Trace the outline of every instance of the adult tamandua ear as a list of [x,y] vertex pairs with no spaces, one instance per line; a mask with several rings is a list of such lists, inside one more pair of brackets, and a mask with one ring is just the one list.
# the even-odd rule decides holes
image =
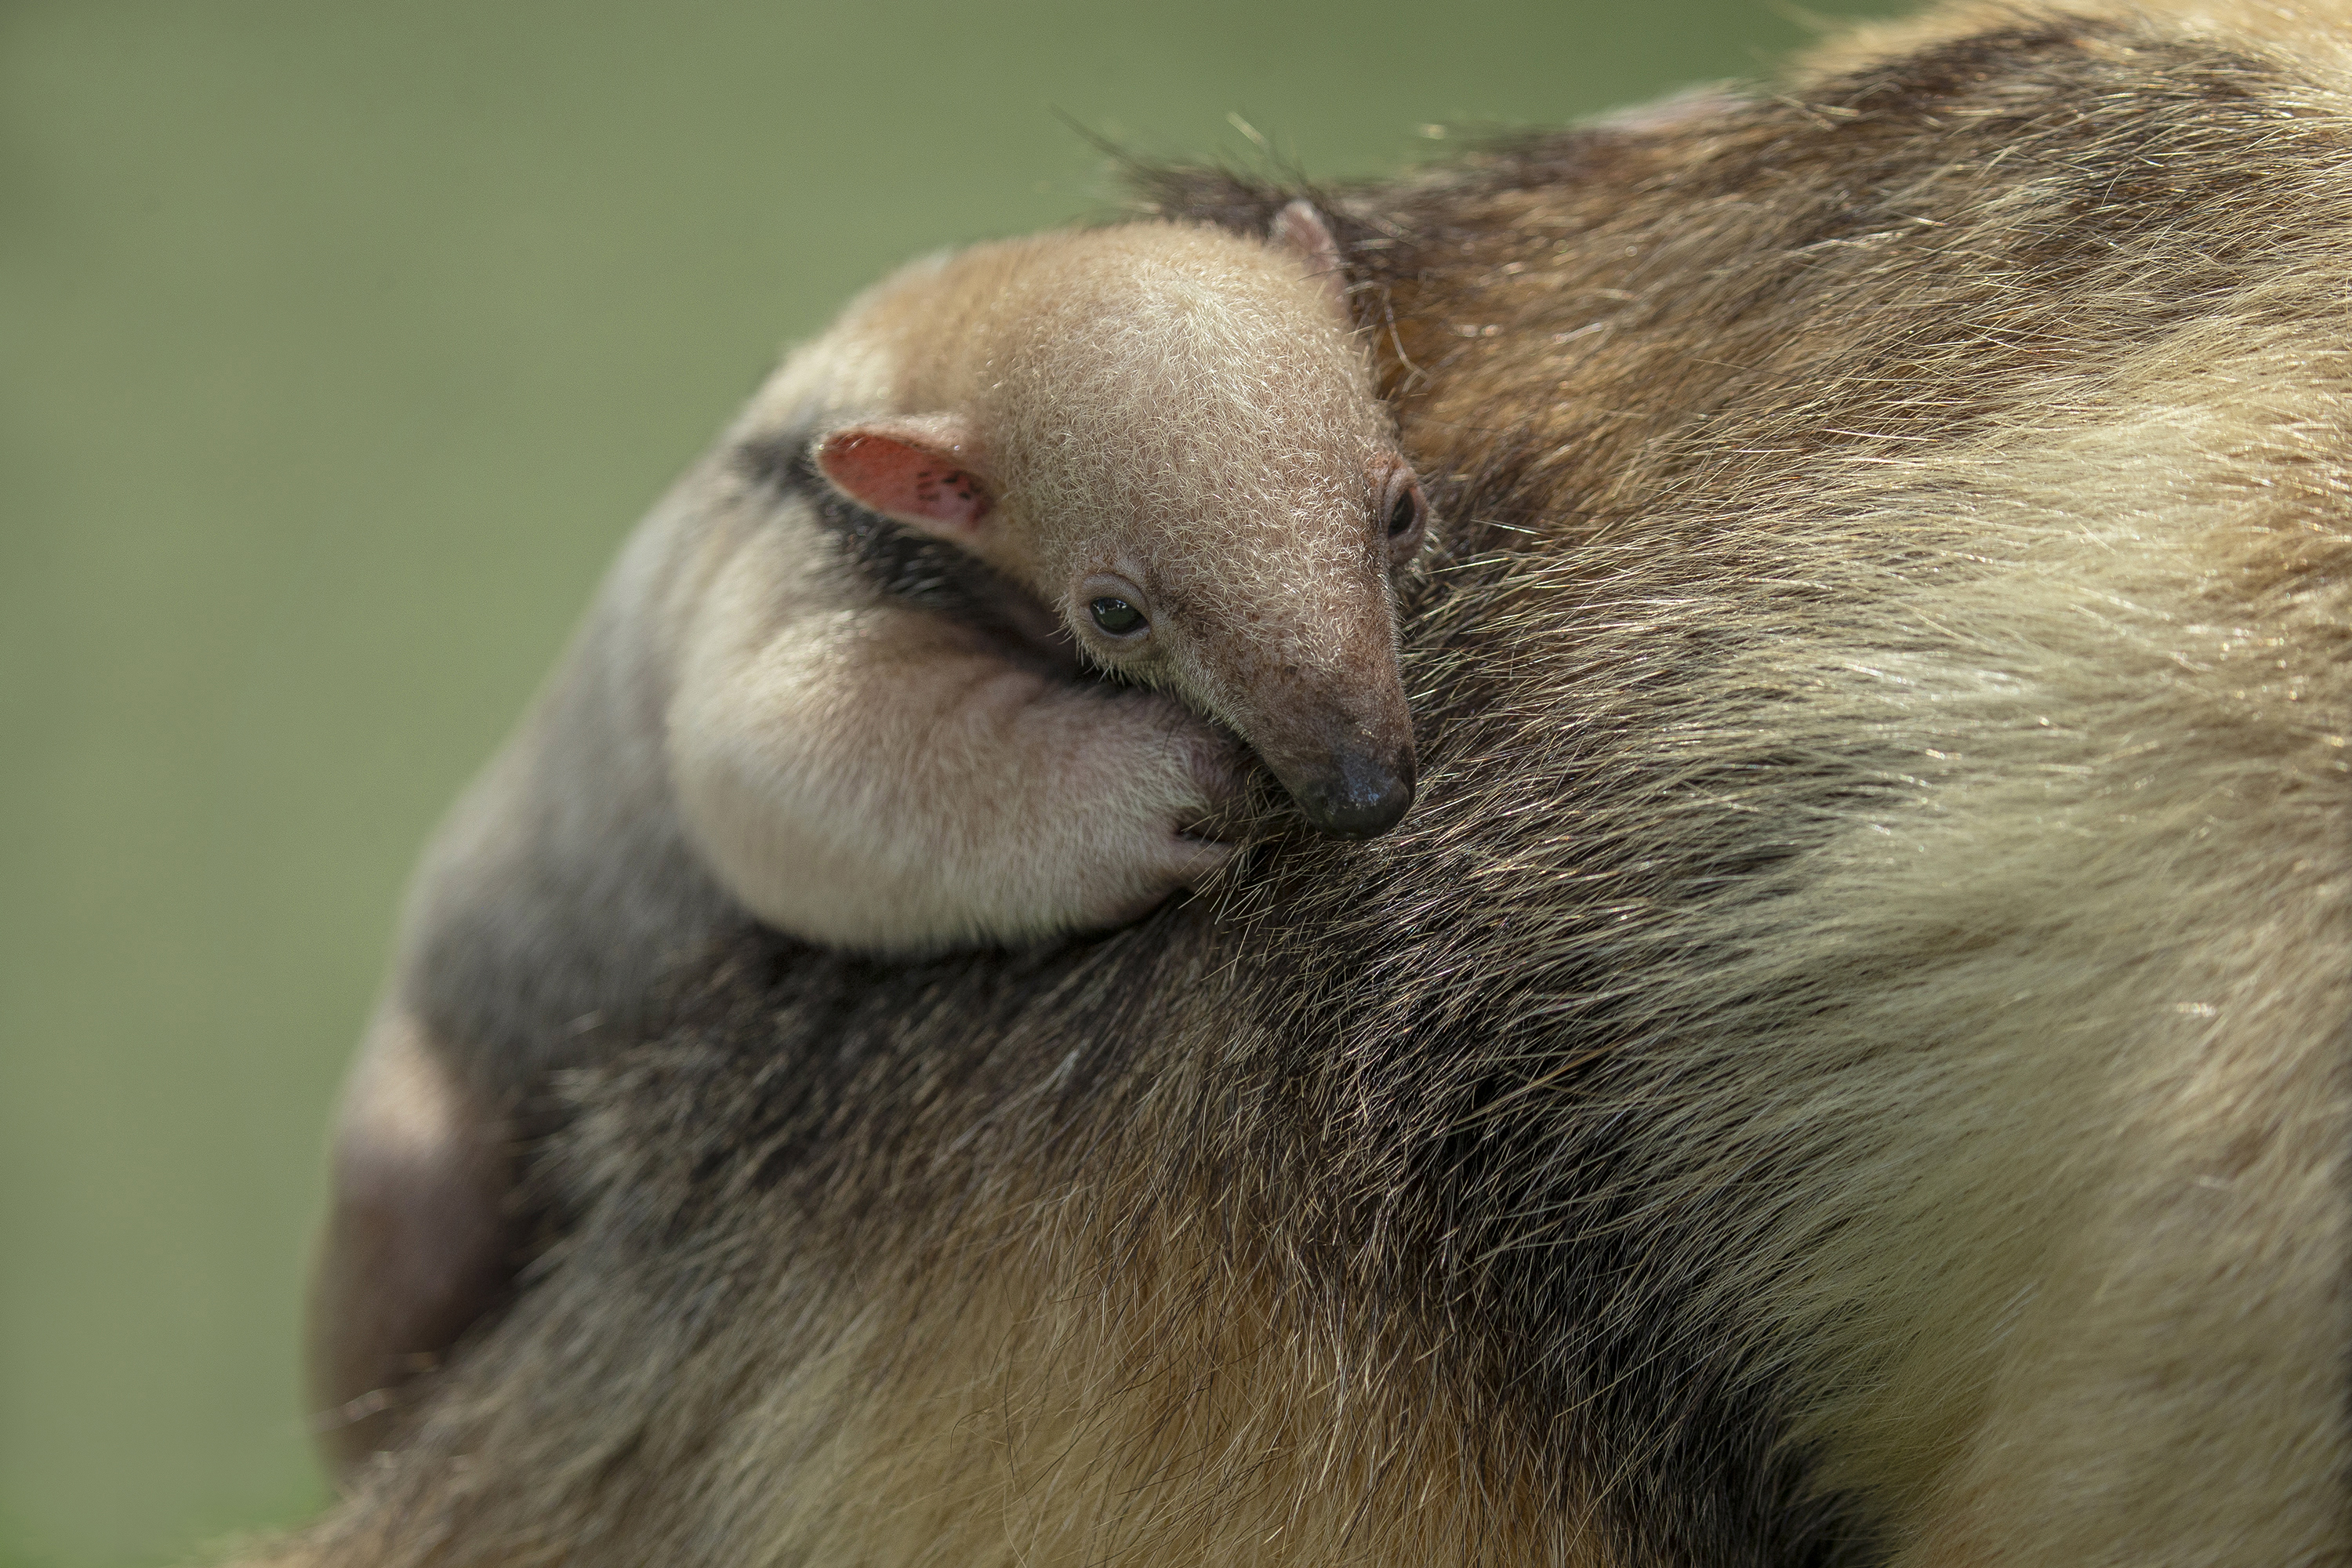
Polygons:
[[818,443],[814,461],[826,479],[856,504],[970,549],[983,538],[997,500],[979,439],[968,422],[952,416],[872,419],[831,431]]
[[1269,242],[1296,253],[1309,277],[1320,283],[1343,325],[1353,325],[1349,300],[1349,284],[1339,245],[1323,216],[1312,203],[1301,197],[1287,204],[1276,216],[1269,228]]

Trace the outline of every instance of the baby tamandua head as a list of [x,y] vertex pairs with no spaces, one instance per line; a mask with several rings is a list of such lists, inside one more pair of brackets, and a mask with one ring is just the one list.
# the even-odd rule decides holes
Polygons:
[[881,409],[824,431],[814,448],[820,472],[856,504],[965,548],[1052,606],[1094,663],[1171,693],[1242,736],[1318,827],[1343,837],[1369,837],[1392,827],[1413,800],[1415,763],[1411,716],[1400,680],[1391,574],[1424,539],[1429,510],[1349,331],[1335,247],[1320,217],[1303,202],[1284,212],[1270,245],[1201,226],[1143,224],[1001,242],[909,268],[866,296],[827,340],[834,369],[855,368]]

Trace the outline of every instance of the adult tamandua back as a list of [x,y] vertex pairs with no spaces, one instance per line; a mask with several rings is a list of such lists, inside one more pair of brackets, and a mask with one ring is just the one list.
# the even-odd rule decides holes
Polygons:
[[[886,969],[735,948],[677,1027],[574,1084],[573,1118],[532,1168],[572,1220],[510,1312],[451,1365],[359,1493],[276,1555],[350,1568],[562,1559],[575,1564],[1563,1564],[1606,1568],[2336,1568],[2352,1558],[2352,6],[1974,5],[1858,37],[1778,84],[1491,150],[1329,203],[1415,460],[1448,521],[1443,549],[1402,591],[1422,797],[1397,832],[1363,846],[1295,837],[1238,891],[1243,921],[1179,907],[1051,962],[975,954]],[[1160,185],[1162,210],[1258,229],[1290,195],[1206,174]]]
[[[558,1065],[577,1065],[648,1025],[667,968],[751,919],[827,947],[900,954],[1117,925],[1213,875],[1234,848],[1200,832],[1238,787],[1236,736],[1323,831],[1360,838],[1391,827],[1413,795],[1412,728],[1397,672],[1391,570],[1423,542],[1428,509],[1371,387],[1320,216],[1295,204],[1270,245],[1193,225],[1140,224],[997,242],[914,265],[862,296],[824,336],[791,355],[720,445],[633,538],[553,686],[435,840],[416,881],[392,991],[347,1091],[335,1153],[336,1195],[314,1297],[315,1381],[340,1452],[363,1447],[387,1391],[446,1344],[504,1286],[510,1108]],[[1127,684],[1080,679],[1082,660]]]

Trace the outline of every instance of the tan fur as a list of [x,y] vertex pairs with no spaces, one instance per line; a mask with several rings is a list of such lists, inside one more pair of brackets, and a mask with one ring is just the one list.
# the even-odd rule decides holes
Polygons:
[[[720,1468],[770,1471],[789,1432],[794,1484],[751,1497],[751,1530],[777,1557],[822,1562],[1090,1563],[1174,1550],[1190,1561],[1236,1564],[1349,1562],[1404,1566],[1442,1560],[1597,1562],[1592,1541],[1510,1503],[1532,1489],[1528,1476],[1489,1474],[1452,1438],[1463,1394],[1429,1377],[1412,1342],[1370,1344],[1286,1302],[1275,1268],[1222,1247],[1204,1254],[1196,1219],[1163,1211],[1160,1225],[1102,1236],[1096,1205],[1063,1192],[997,1216],[973,1215],[955,1251],[901,1284],[881,1270],[865,1279],[882,1310],[828,1313],[830,1332],[760,1386],[719,1436]],[[1365,1354],[1381,1363],[1390,1387],[1381,1404],[1359,1403]],[[1232,1213],[1214,1193],[1195,1192],[1189,1213]],[[1146,1203],[1151,1194],[1094,1194]]]
[[[916,1191],[950,1166],[971,1173],[956,1236],[943,1244],[907,1212],[877,1211],[855,1238],[810,1233],[798,1193],[737,1189],[725,1201],[776,1227],[761,1251],[702,1261],[748,1316],[726,1324],[700,1318],[693,1291],[674,1299],[681,1359],[629,1367],[589,1346],[596,1412],[569,1403],[579,1384],[512,1364],[536,1395],[445,1406],[427,1419],[470,1452],[495,1456],[556,1426],[583,1433],[548,1489],[593,1520],[600,1561],[670,1561],[719,1520],[762,1561],[1080,1564],[1145,1552],[1218,1564],[1547,1563],[1579,1568],[1609,1561],[1595,1521],[1549,1515],[1537,1469],[1495,1469],[1462,1433],[1496,1417],[1481,1391],[1449,1381],[1447,1346],[1408,1321],[1376,1331],[1298,1293],[1296,1261],[1249,1241],[1278,1235],[1269,1207],[1297,1194],[1134,1177],[1108,1192],[911,1146],[885,1162]],[[466,1466],[446,1475],[455,1510],[421,1535],[394,1510],[322,1545],[322,1562],[453,1552],[463,1560],[530,1562],[575,1549],[535,1542],[490,1468],[477,1489]],[[1091,1133],[1127,1154],[1190,1140],[1199,1108],[1186,1089],[1163,1087],[1124,1100],[1124,1116]],[[625,1479],[646,1452],[684,1459],[709,1477],[792,1475],[792,1485],[713,1492]],[[600,1228],[572,1261],[617,1266],[648,1237]],[[635,1086],[656,1096],[673,1086],[664,1061]],[[1209,984],[1189,1016],[1213,1016],[1221,988]],[[647,1173],[606,1169],[594,1178],[632,1183]],[[695,1396],[725,1389],[718,1409]]]
[[[2001,475],[2002,516],[1974,518],[1969,548],[2015,563],[2000,580],[1884,605],[1888,616],[1959,616],[1983,661],[1936,722],[1946,734],[2011,721],[2073,729],[2072,744],[2010,747],[2005,777],[1966,784],[1899,857],[1854,851],[1809,895],[1854,910],[1920,910],[1923,984],[1867,1018],[1874,1036],[1933,1040],[1969,1021],[1975,1111],[1914,1136],[1896,1167],[1874,1163],[1838,1180],[1871,1182],[1877,1218],[1865,1249],[1833,1245],[1819,1262],[1874,1304],[1841,1323],[1812,1291],[1770,1291],[1782,1337],[1831,1364],[1881,1362],[1872,1383],[1824,1388],[1807,1426],[1824,1441],[1829,1476],[1864,1475],[1901,1502],[1916,1548],[1897,1560],[1936,1563],[2321,1562],[2344,1550],[2346,1240],[2352,1227],[2344,1026],[2352,1001],[2352,894],[2346,877],[2339,742],[2297,710],[2345,644],[2341,586],[2295,581],[2294,557],[2345,543],[2310,471],[2352,454],[2352,423],[2306,424],[2312,404],[2279,389],[2322,376],[2352,389],[2352,358],[2314,363],[2310,325],[2340,303],[2318,293],[2292,302],[2295,329],[2194,328],[2120,366],[2114,402],[1938,461],[1939,479],[1977,462]],[[1925,1060],[1873,1086],[1891,1108],[1953,1069]],[[1903,502],[1898,485],[1889,521],[1929,533],[1940,507]],[[1976,963],[1954,965],[1930,952],[1970,937],[1987,944]],[[2069,515],[2086,480],[2104,503],[2097,521]],[[2115,932],[2145,945],[2119,963]],[[1840,1049],[1837,1029],[1805,1048]]]
[[[1447,551],[1403,593],[1424,796],[1398,832],[1367,846],[1276,837],[1213,912],[1196,903],[1055,959],[963,959],[875,974],[738,943],[680,1027],[573,1085],[576,1118],[533,1166],[571,1221],[510,1316],[450,1368],[356,1498],[287,1549],[293,1561],[630,1563],[1433,1562],[2341,1568],[2352,1552],[2352,7],[1966,8],[1836,46],[1773,96],[1696,100],[1328,202],[1412,454],[1448,516]],[[1212,175],[1165,176],[1162,209],[1263,229],[1292,195]]]

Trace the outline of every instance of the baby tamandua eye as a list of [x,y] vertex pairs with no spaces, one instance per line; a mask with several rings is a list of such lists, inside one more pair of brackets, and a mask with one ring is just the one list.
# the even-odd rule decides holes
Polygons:
[[1124,660],[1140,655],[1153,640],[1152,600],[1127,573],[1104,568],[1083,574],[1073,584],[1068,603],[1085,606],[1084,617],[1072,615],[1069,620],[1084,640],[1091,640],[1099,656]]
[[1115,637],[1129,637],[1143,628],[1147,623],[1141,612],[1125,599],[1112,595],[1094,598],[1089,605],[1089,613],[1097,626],[1106,633]]

